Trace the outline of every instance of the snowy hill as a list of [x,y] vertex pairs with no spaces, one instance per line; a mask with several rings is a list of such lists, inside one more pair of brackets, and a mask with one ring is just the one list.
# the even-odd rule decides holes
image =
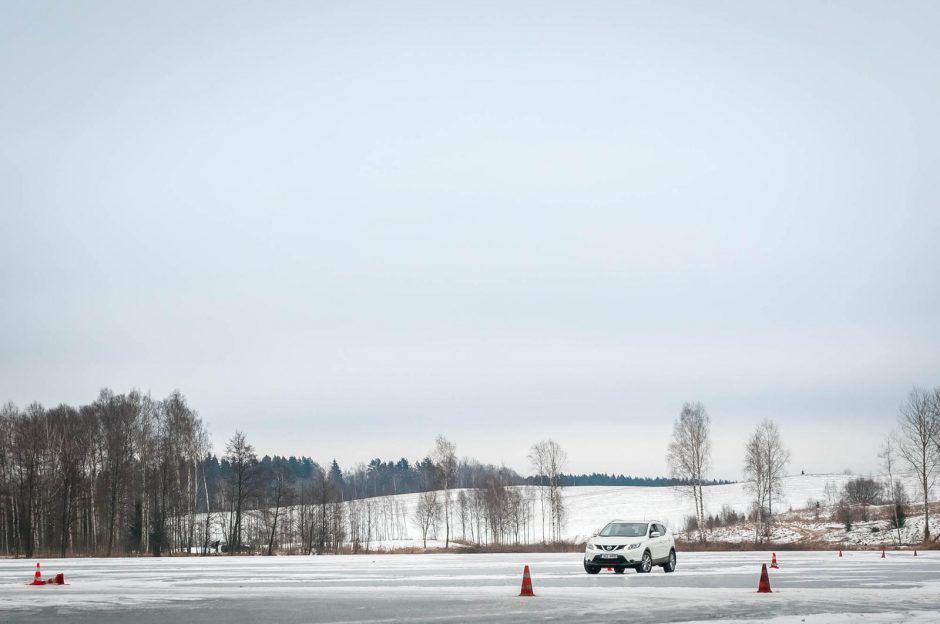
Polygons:
[[[661,520],[679,535],[683,531],[685,518],[694,514],[692,501],[680,489],[669,487],[578,486],[561,488],[567,515],[561,533],[563,541],[585,541],[596,530],[614,519]],[[822,514],[789,512],[832,503],[847,481],[858,477],[843,474],[792,475],[784,479],[781,498],[775,505],[775,513],[783,514],[773,536],[774,541],[787,542],[806,540],[839,543],[878,544],[884,542],[886,522],[862,524],[847,534],[838,522],[833,522],[825,508]],[[494,520],[492,507],[485,511],[480,490],[451,490],[451,539],[475,543],[525,544],[542,542],[544,532],[539,489],[533,486],[512,487],[513,499],[504,503],[498,520]],[[415,493],[341,502],[344,540],[351,546],[367,550],[423,547],[423,534],[415,514],[423,495]],[[751,497],[744,483],[707,486],[704,491],[706,512],[712,516],[719,514],[725,506],[744,516],[751,506]],[[754,539],[750,528],[738,526],[715,529],[713,540],[742,542]],[[251,511],[246,519],[247,531],[261,534],[271,512]],[[443,546],[444,524],[441,518],[432,523],[427,536],[429,549]],[[300,525],[301,510],[295,507],[282,511],[281,529]],[[904,535],[906,541],[914,541],[922,526],[922,518],[913,517]],[[220,515],[213,524],[213,539],[224,539],[224,518]],[[492,539],[492,525],[499,521],[504,535],[498,540]],[[911,478],[904,478],[905,484],[912,496],[917,489]],[[278,541],[283,544],[295,541],[289,534],[283,534]]]
[[[562,534],[565,540],[580,541],[587,539],[594,531],[614,519],[661,520],[675,532],[681,532],[686,517],[695,514],[692,502],[680,489],[669,487],[637,487],[579,486],[562,488],[567,516]],[[830,474],[788,476],[784,479],[782,497],[778,505],[780,512],[806,508],[809,501],[821,501],[825,506],[827,484],[835,491],[840,491],[846,482],[857,477],[856,475]],[[725,505],[744,515],[751,507],[751,498],[744,483],[707,486],[704,491],[706,512],[712,515],[719,514]],[[390,498],[399,499],[408,518],[412,517],[419,495],[410,494]],[[420,531],[410,522],[409,538],[421,538]],[[534,526],[533,542],[541,539],[540,526]],[[908,492],[913,492],[915,485],[912,481],[906,484]],[[532,498],[536,497],[536,488],[519,488],[529,490]]]
[[[565,534],[568,539],[581,540],[586,539],[598,528],[615,518],[657,519],[662,521],[675,532],[681,532],[686,517],[694,514],[693,502],[677,488],[617,487],[568,487],[564,493],[568,515]],[[826,501],[826,483],[834,483],[840,490],[846,481],[855,477],[843,475],[806,475],[788,477],[784,480],[783,495],[779,505],[781,511],[806,507],[809,500]],[[744,483],[705,487],[704,492],[706,513],[713,515],[720,513],[724,505],[743,515],[750,510],[751,500]]]
[[[665,487],[621,487],[588,486],[564,488],[567,517],[564,533],[566,539],[580,541],[590,536],[594,531],[615,518],[659,519],[676,532],[682,532],[685,518],[694,514],[693,502],[677,488]],[[830,474],[789,476],[784,479],[782,497],[777,507],[781,512],[806,508],[810,501],[820,501],[825,506],[827,485],[840,492],[846,482],[857,477],[856,475]],[[709,486],[704,489],[706,513],[713,515],[720,513],[724,505],[743,515],[751,508],[751,498],[744,483],[735,484]],[[908,492],[913,492],[915,487],[913,480],[905,479]]]

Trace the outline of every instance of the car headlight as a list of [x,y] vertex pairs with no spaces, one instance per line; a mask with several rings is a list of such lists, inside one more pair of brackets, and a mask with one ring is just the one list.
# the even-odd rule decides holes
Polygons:
[[595,549],[595,545],[593,543],[589,542],[587,544],[587,549],[591,550]]
[[642,544],[641,542],[637,542],[639,543],[634,543],[629,545],[626,549],[631,550],[639,548]]

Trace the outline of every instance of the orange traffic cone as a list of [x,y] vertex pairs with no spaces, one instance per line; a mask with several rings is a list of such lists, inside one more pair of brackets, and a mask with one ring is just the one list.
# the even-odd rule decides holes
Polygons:
[[779,569],[778,562],[777,564],[776,552],[772,553],[772,560],[770,568],[775,569]]
[[42,581],[40,569],[40,565],[37,561],[35,573],[34,574],[34,579],[31,585],[43,585],[46,584]]
[[524,572],[522,582],[521,591],[519,595],[520,596],[534,597],[535,595],[533,591],[532,583],[528,564],[524,568]]
[[770,585],[768,570],[766,564],[762,564],[762,570],[758,588],[757,593],[772,593]]
[[64,577],[64,573],[58,573],[54,578],[47,581],[46,584],[65,585]]

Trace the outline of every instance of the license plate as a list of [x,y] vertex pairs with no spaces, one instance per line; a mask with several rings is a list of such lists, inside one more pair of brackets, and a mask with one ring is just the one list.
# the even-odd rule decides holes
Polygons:
[[618,555],[610,554],[605,554],[601,555],[601,558],[606,559],[615,559],[619,556]]

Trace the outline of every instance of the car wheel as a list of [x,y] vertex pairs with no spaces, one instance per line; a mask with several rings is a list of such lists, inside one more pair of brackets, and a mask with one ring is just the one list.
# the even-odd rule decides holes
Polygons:
[[623,567],[617,567],[613,568],[615,573],[618,574],[622,574],[625,572],[625,568]]
[[598,574],[600,571],[600,567],[598,566],[591,565],[585,562],[584,567],[585,571],[589,574]]
[[674,550],[671,550],[668,561],[662,566],[665,572],[668,573],[674,572],[676,568],[677,559],[676,558],[676,554]]
[[653,565],[651,555],[649,551],[645,551],[643,555],[640,563],[638,567],[637,566],[637,571],[641,573],[649,573],[652,569]]

